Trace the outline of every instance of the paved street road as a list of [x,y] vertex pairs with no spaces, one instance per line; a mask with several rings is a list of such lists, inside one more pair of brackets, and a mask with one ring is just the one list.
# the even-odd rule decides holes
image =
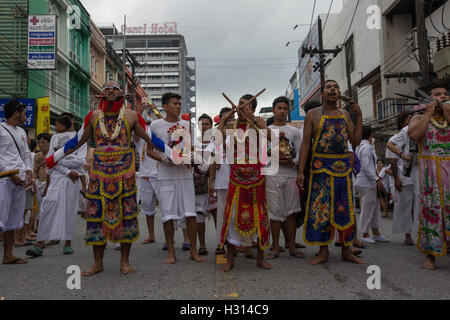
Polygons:
[[[182,239],[181,231],[176,232],[177,264],[168,266],[163,263],[167,252],[161,250],[163,243],[163,230],[158,213],[156,227],[157,242],[149,245],[140,244],[147,234],[144,215],[140,216],[141,239],[132,248],[131,262],[137,269],[137,274],[124,276],[119,273],[119,262],[120,254],[111,243],[105,252],[105,271],[95,276],[81,279],[81,290],[70,290],[65,286],[69,274],[65,273],[68,266],[77,265],[83,270],[89,267],[93,260],[91,247],[84,247],[83,239],[85,223],[80,217],[76,227],[76,238],[73,243],[75,254],[67,256],[62,255],[62,245],[45,248],[43,257],[33,259],[26,265],[0,265],[0,295],[8,299],[173,299],[181,300],[202,299],[248,299],[252,300],[279,299],[287,300],[296,299],[450,299],[450,256],[438,259],[438,269],[433,272],[420,268],[424,258],[415,246],[404,246],[402,236],[394,236],[391,232],[392,220],[384,219],[383,234],[392,239],[392,243],[379,243],[369,246],[363,252],[362,258],[366,261],[366,265],[357,265],[341,262],[339,249],[332,246],[329,262],[319,266],[311,266],[306,261],[312,258],[317,249],[309,246],[305,251],[307,259],[296,259],[285,253],[273,262],[274,270],[263,270],[256,267],[254,260],[245,259],[242,253],[237,257],[235,269],[229,274],[220,273],[214,254],[215,244],[215,233],[212,220],[207,223],[207,241],[210,253],[203,264],[188,260],[188,252],[181,251]],[[378,265],[381,270],[381,290],[369,290],[366,285],[369,275],[366,271],[369,265]],[[24,258],[26,248],[16,248],[14,253]]]

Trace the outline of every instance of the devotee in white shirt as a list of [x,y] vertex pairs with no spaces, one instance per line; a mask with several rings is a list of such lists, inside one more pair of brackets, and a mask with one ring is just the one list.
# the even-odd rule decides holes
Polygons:
[[23,264],[29,261],[21,259],[13,255],[14,231],[23,228],[26,193],[25,187],[31,183],[32,177],[32,170],[31,155],[27,143],[27,139],[25,131],[18,126],[25,124],[26,116],[26,106],[14,98],[6,103],[4,108],[6,123],[0,123],[0,173],[6,173],[19,169],[19,173],[4,178],[0,178],[0,232],[3,232],[4,244],[3,264]]

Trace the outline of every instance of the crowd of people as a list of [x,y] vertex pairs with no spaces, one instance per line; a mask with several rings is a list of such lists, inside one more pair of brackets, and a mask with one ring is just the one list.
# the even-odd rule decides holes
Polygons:
[[[166,264],[176,264],[175,231],[181,228],[184,238],[182,247],[193,261],[202,262],[209,253],[206,241],[206,223],[212,219],[216,232],[215,254],[225,254],[226,262],[220,270],[227,272],[233,269],[237,252],[241,251],[263,269],[273,268],[268,260],[277,259],[286,249],[292,257],[303,258],[305,245],[321,247],[309,264],[319,264],[328,261],[328,246],[333,243],[342,249],[342,260],[360,264],[365,262],[358,257],[367,245],[391,241],[381,233],[382,217],[387,216],[389,204],[394,201],[392,234],[405,234],[404,245],[416,245],[426,256],[425,269],[436,268],[435,257],[446,255],[450,229],[450,116],[449,95],[446,88],[434,88],[430,93],[433,100],[426,105],[398,115],[398,133],[389,139],[383,160],[377,156],[373,129],[362,124],[362,113],[357,103],[350,102],[347,110],[337,107],[340,91],[337,81],[327,80],[322,90],[323,103],[312,101],[305,106],[306,116],[302,130],[286,122],[291,103],[287,97],[279,97],[273,101],[273,118],[268,122],[254,115],[257,105],[256,96],[244,95],[237,105],[222,109],[216,120],[205,114],[198,118],[198,135],[189,119],[181,119],[182,96],[172,93],[163,94],[162,104],[166,115],[155,118],[155,107],[149,105],[142,116],[125,108],[123,92],[116,81],[105,83],[98,109],[90,112],[79,131],[75,131],[75,118],[70,114],[63,114],[55,120],[55,135],[39,134],[33,146],[21,126],[25,120],[25,106],[14,98],[5,105],[6,123],[0,124],[0,235],[4,245],[3,264],[23,264],[29,262],[12,254],[14,246],[29,246],[25,254],[34,257],[44,256],[46,246],[64,242],[62,254],[74,254],[72,244],[78,212],[86,221],[85,243],[93,246],[94,265],[82,274],[88,277],[104,270],[102,255],[109,240],[121,251],[121,272],[128,275],[135,272],[129,261],[131,244],[139,239],[138,216],[141,211],[146,217],[148,235],[142,243],[155,243],[155,217],[158,206],[165,235]],[[303,225],[303,244],[296,242],[297,229]],[[355,213],[358,198],[361,211],[358,222]],[[274,172],[268,169],[273,161],[280,167]],[[280,242],[281,231],[284,236],[284,247]]]

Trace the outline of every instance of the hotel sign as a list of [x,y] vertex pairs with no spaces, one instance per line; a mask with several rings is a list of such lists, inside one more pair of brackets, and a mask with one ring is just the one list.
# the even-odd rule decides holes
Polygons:
[[[166,23],[162,23],[164,24],[156,23],[152,23],[148,24],[146,23],[140,26],[127,26],[126,29],[126,34],[177,34],[177,23],[173,22],[170,22]],[[121,28],[122,33],[124,33],[125,28],[123,24]]]

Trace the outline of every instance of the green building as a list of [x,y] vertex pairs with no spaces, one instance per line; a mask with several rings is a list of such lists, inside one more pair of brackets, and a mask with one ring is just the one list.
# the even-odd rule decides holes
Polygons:
[[[24,98],[50,97],[51,123],[61,112],[69,112],[75,115],[80,123],[90,110],[89,99],[90,67],[90,16],[79,0],[0,0],[0,98],[8,98],[12,96]],[[57,18],[57,39],[56,70],[27,70],[28,15],[38,15],[41,14],[55,14]]]
[[7,99],[14,95],[21,98],[26,98],[28,85],[27,74],[27,54],[28,12],[28,0],[1,0],[0,3],[0,99]]

